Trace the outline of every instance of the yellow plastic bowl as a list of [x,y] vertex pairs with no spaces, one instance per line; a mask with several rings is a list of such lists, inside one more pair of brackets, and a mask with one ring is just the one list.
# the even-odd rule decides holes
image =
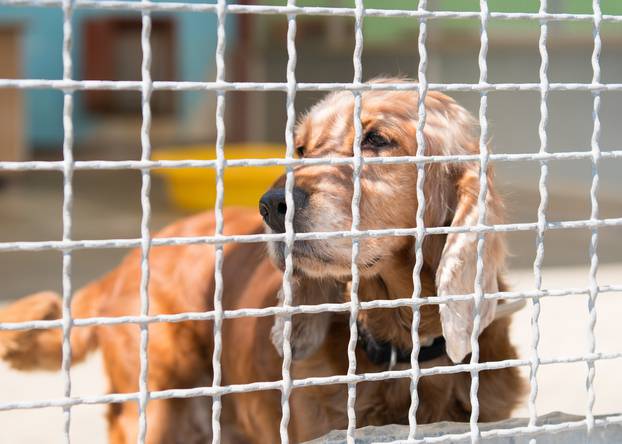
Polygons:
[[[216,191],[216,172],[214,168],[161,168],[154,169],[154,173],[163,176],[167,184],[167,193],[173,204],[182,209],[193,211],[208,209],[215,207]],[[257,207],[259,199],[280,175],[284,174],[286,168],[278,166],[267,167],[226,167],[224,171],[224,206],[236,206]],[[286,155],[284,147],[278,145],[258,144],[225,145],[225,158],[229,160],[234,159],[241,159],[282,158]],[[173,148],[154,151],[153,160],[212,160],[216,158],[215,146],[211,145]]]

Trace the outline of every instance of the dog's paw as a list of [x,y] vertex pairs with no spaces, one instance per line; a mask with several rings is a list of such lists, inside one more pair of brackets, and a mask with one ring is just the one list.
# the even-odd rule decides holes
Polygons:
[[[329,326],[329,316],[325,313],[315,314],[296,315],[292,317],[292,327],[290,337],[290,342],[292,358],[296,360],[304,359],[312,355],[320,346],[325,341]],[[283,356],[285,318],[281,317],[277,317],[271,331],[271,340],[279,355]]]

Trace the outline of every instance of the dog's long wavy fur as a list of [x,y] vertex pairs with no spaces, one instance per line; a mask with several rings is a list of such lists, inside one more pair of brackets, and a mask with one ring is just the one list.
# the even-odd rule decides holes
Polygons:
[[[213,309],[214,275],[214,249],[210,245],[154,246],[150,256],[150,314],[209,311]],[[149,324],[149,390],[210,386],[212,378],[213,323],[209,321]],[[223,323],[222,385],[281,380],[279,319],[264,317],[228,319]],[[282,280],[282,251],[279,244],[271,244],[269,256],[264,244],[226,244],[223,274],[224,283],[223,304],[225,309],[277,306]],[[414,226],[417,207],[415,165],[365,165],[361,175],[361,229]],[[363,93],[363,155],[368,156],[413,155],[416,151],[417,93],[371,91]],[[351,250],[349,239],[301,243],[294,252],[294,304],[347,301]],[[308,205],[294,216],[296,231],[348,230],[351,224],[352,168],[348,166],[302,166],[295,169],[296,186],[309,195]],[[342,374],[347,372],[348,315],[341,313],[293,316],[293,378]],[[359,296],[362,301],[410,297],[413,291],[414,241],[412,237],[361,239]],[[425,186],[427,227],[472,225],[477,222],[478,162],[427,164]],[[102,350],[110,393],[137,392],[139,368],[139,326],[127,325],[74,327],[71,336],[73,364],[81,361],[98,346]],[[476,236],[469,232],[425,237],[421,295],[472,294],[475,271]],[[350,92],[331,94],[302,117],[296,132],[296,144],[303,157],[352,156],[353,124],[353,101]],[[278,443],[282,396],[276,390],[223,395],[222,442]],[[140,251],[133,251],[115,270],[75,293],[71,312],[74,318],[139,314]],[[211,438],[211,399],[202,397],[189,399],[150,400],[147,410],[149,443],[205,443]],[[301,442],[347,426],[347,388],[343,384],[295,389],[291,396],[290,441]],[[426,98],[427,121],[424,133],[427,155],[478,154],[477,125],[465,110],[448,97],[431,91]],[[471,303],[463,302],[440,306],[422,305],[419,332],[422,343],[444,334],[449,354],[422,364],[426,367],[462,362],[468,352],[473,324]],[[421,423],[443,420],[468,421],[471,409],[468,372],[425,377],[420,380],[417,420]],[[0,357],[17,370],[60,369],[62,340],[61,329],[0,331]],[[408,422],[410,378],[357,384],[357,426]],[[478,394],[481,422],[507,418],[523,397],[523,381],[514,367],[482,372]],[[480,363],[515,358],[517,353],[509,340],[509,311],[489,300],[482,305],[482,330],[479,336]],[[405,349],[411,348],[411,308],[362,310],[358,322],[375,337]],[[61,318],[61,298],[53,292],[44,292],[25,297],[0,311],[0,323]],[[485,239],[483,289],[487,292],[506,290],[502,277],[506,253],[501,233],[488,233]],[[135,442],[138,422],[137,402],[108,405],[109,442],[116,444]],[[160,232],[157,237],[213,235],[215,223],[212,212],[183,219]],[[256,210],[225,209],[225,234],[254,234],[265,230]],[[499,223],[503,218],[503,204],[488,173],[487,223]],[[357,373],[384,371],[386,367],[372,364],[362,350],[357,348]]]

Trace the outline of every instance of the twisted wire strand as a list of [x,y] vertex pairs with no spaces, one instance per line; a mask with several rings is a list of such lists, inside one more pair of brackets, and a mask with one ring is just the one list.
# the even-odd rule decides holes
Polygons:
[[[548,29],[548,22],[543,20],[540,24],[539,49],[541,60],[539,75],[541,84],[540,103],[540,120],[538,128],[540,143],[539,153],[546,154],[548,146],[548,136],[547,131],[548,117],[548,103],[549,85],[548,72],[549,60],[547,47]],[[542,266],[544,258],[544,237],[546,222],[546,211],[548,204],[548,189],[547,185],[548,171],[548,165],[547,160],[541,160],[539,185],[540,201],[537,213],[538,225],[536,240],[536,254],[533,265],[535,286],[537,290],[542,290]],[[530,384],[530,391],[528,400],[529,416],[529,426],[535,426],[537,421],[537,413],[536,404],[538,392],[537,374],[540,363],[538,348],[540,338],[539,319],[541,309],[540,298],[532,298],[531,303],[531,332],[532,336],[531,353]],[[547,10],[547,0],[540,0],[540,13],[545,14]],[[535,440],[531,440],[531,444],[535,444]]]
[[[216,311],[186,312],[174,314],[139,316],[98,317],[78,318],[73,320],[73,325],[81,327],[88,326],[108,326],[124,324],[175,323],[189,321],[199,321],[214,320],[216,316]],[[336,313],[349,311],[351,306],[349,302],[342,303],[329,303],[283,307],[276,306],[263,308],[252,308],[229,310],[223,310],[223,319],[233,319],[247,317],[258,317],[303,314],[315,314],[325,312],[332,312]],[[439,304],[472,300],[475,294],[443,296],[417,298],[407,297],[387,300],[381,299],[359,303],[359,310],[365,310],[381,308],[393,309],[400,307],[408,307]],[[515,292],[484,293],[484,300],[495,300],[504,299],[511,301],[547,297],[562,297],[572,295],[589,295],[590,288],[571,288],[567,289],[550,289]],[[47,320],[20,322],[6,322],[0,323],[0,331],[11,331],[37,329],[62,328],[62,319],[58,320]],[[622,292],[622,285],[606,285],[598,287],[598,293]]]
[[[294,128],[296,120],[295,109],[295,99],[297,89],[295,71],[297,60],[297,54],[295,42],[296,34],[296,17],[293,13],[288,15],[287,48],[288,59],[287,68],[287,86],[288,84],[286,103],[287,119],[285,132],[286,146],[286,159],[294,158]],[[295,235],[293,222],[295,213],[293,194],[295,183],[293,167],[288,166],[286,170],[285,196],[286,200],[285,229],[285,244],[284,248],[285,264],[282,289],[283,297],[283,307],[287,308],[291,306],[293,300],[291,281],[293,273],[293,259],[292,252],[294,245]],[[283,356],[282,367],[282,382],[280,434],[281,443],[289,443],[288,428],[290,417],[290,404],[289,400],[292,389],[292,379],[290,371],[292,356],[290,339],[291,339],[292,322],[291,315],[286,314],[284,319],[282,352]],[[295,0],[288,0],[288,6],[295,6]]]
[[[597,319],[596,305],[598,294],[598,288],[597,275],[599,262],[598,255],[598,227],[593,227],[591,231],[589,254],[590,260],[588,307],[589,314],[587,335],[588,353],[594,353],[596,348],[595,328]],[[599,162],[601,157],[600,146],[600,135],[601,131],[600,116],[601,96],[600,92],[593,92],[593,130],[591,138],[592,170],[592,180],[590,192],[591,210],[590,220],[597,220],[599,216],[598,194],[599,184]],[[594,15],[593,32],[594,46],[591,61],[593,72],[592,83],[598,83],[601,79],[600,57],[602,49],[602,42],[600,32],[602,17],[600,5],[600,0],[592,0],[592,6]],[[595,369],[595,363],[591,360],[587,362],[587,376],[586,380],[587,398],[587,409],[586,413],[587,427],[587,439],[591,439],[594,426],[593,408],[596,396],[594,387]]]
[[[212,397],[238,393],[245,393],[269,390],[279,390],[282,386],[282,380],[242,384],[234,384],[217,387],[210,386],[154,391],[150,393],[150,400],[172,399],[176,398],[183,399],[199,397]],[[139,400],[139,392],[119,393],[97,396],[86,396],[28,401],[21,401],[0,403],[0,411],[32,409],[49,408],[53,407],[62,408],[80,405],[89,405],[134,402]],[[412,378],[412,369],[406,369],[348,375],[338,375],[326,377],[314,377],[292,380],[292,388],[313,387],[329,385],[369,382],[408,378]],[[511,359],[507,360],[473,364],[465,364],[442,366],[421,369],[421,377],[445,375],[469,372],[473,370],[481,371],[530,366],[531,362],[527,359]],[[542,358],[541,365],[552,365],[585,362],[592,360],[613,360],[622,359],[622,352],[610,353],[599,352],[590,355],[574,356],[567,356],[559,358]],[[603,424],[602,419],[595,419],[595,427]],[[470,437],[470,432],[466,435]]]
[[[216,168],[217,160],[188,160],[166,160],[106,161],[102,160],[88,161],[74,161],[74,170],[105,170],[193,168]],[[318,158],[289,159],[285,158],[259,159],[225,159],[224,167],[253,167],[315,165],[341,165],[352,164],[355,159],[351,157],[324,157]],[[407,164],[455,163],[470,162],[479,160],[479,155],[456,155],[418,156],[393,156],[369,158],[365,160],[366,164],[374,165]],[[592,151],[569,151],[554,153],[539,153],[497,154],[491,153],[489,157],[490,161],[497,162],[568,160],[592,159]],[[63,171],[63,161],[0,161],[0,171]],[[601,149],[600,159],[613,159],[622,158],[622,150],[606,149]]]
[[[141,135],[141,161],[149,161],[151,154],[151,146],[150,133],[152,118],[150,102],[153,90],[152,85],[151,73],[152,53],[150,41],[152,23],[149,11],[142,11],[141,45],[142,54],[141,73],[142,82],[141,103],[142,112]],[[150,223],[151,213],[150,197],[151,183],[150,169],[141,169],[141,208],[142,212],[141,223],[141,266],[140,289],[140,316],[148,316],[150,303],[149,296],[149,286],[150,272],[149,257],[151,245]],[[149,359],[148,355],[149,337],[148,324],[140,324],[139,375],[139,406],[138,435],[137,440],[139,444],[144,444],[147,436],[147,415],[146,411],[149,398],[148,376],[149,372]],[[150,0],[141,0],[146,4]]]
[[[423,157],[426,153],[426,142],[424,133],[426,121],[426,112],[425,103],[427,92],[427,69],[428,61],[426,44],[427,32],[427,20],[422,16],[419,20],[418,51],[419,52],[418,79],[420,87],[418,97],[418,116],[416,136],[417,140],[417,157]],[[416,196],[417,201],[415,251],[415,263],[412,276],[413,282],[412,300],[421,298],[421,272],[423,265],[423,244],[425,237],[425,209],[426,203],[424,190],[425,180],[425,164],[417,163],[417,173]],[[409,439],[415,439],[417,428],[416,414],[419,406],[418,386],[421,375],[418,357],[420,349],[419,331],[420,315],[420,306],[413,304],[412,311],[411,333],[412,347],[410,362],[413,372],[410,385],[411,399],[408,416],[409,420]],[[418,4],[418,10],[424,10],[427,6],[427,0],[420,0]]]
[[[141,81],[73,80],[69,79],[58,80],[43,79],[0,79],[0,88],[36,89],[83,90],[141,91]],[[153,90],[184,91],[254,91],[265,92],[276,91],[287,92],[287,82],[228,82],[223,80],[214,82],[188,81],[153,81]],[[338,91],[419,91],[419,85],[414,82],[386,83],[364,83],[360,84],[328,82],[320,83],[301,83],[297,84],[297,91],[331,92]],[[539,92],[541,88],[541,83],[489,83],[428,83],[428,91],[450,92]],[[577,91],[604,92],[608,91],[617,92],[622,91],[622,83],[550,83],[550,91]]]
[[[487,116],[488,96],[486,92],[481,92],[480,97],[479,119],[480,129],[479,149],[480,153],[480,166],[478,204],[478,224],[486,224],[488,183],[487,172],[489,158],[488,145],[488,121]],[[479,337],[481,322],[481,305],[484,300],[483,277],[483,257],[485,238],[485,233],[478,233],[477,240],[476,272],[474,285],[473,314],[473,329],[471,335],[471,354],[470,363],[475,364],[479,362]],[[479,83],[486,83],[488,74],[487,60],[488,44],[488,35],[487,26],[489,18],[489,13],[487,0],[480,0],[480,47],[478,62],[480,72]],[[478,397],[479,383],[479,371],[474,367],[471,372],[470,401],[471,405],[470,426],[472,443],[479,443],[481,439],[481,433],[478,426],[479,412],[479,401]]]
[[[76,2],[76,8],[90,9],[132,11],[193,12],[208,12],[217,14],[219,8],[214,4],[175,2],[161,2],[145,4],[131,1],[107,0],[81,0]],[[336,7],[247,5],[243,4],[232,4],[228,6],[228,11],[233,14],[249,14],[337,16],[354,17],[356,13],[356,8]],[[366,15],[372,17],[399,17],[437,19],[481,19],[481,14],[477,11],[437,11],[402,9],[383,9],[371,8],[366,10]],[[489,12],[490,19],[520,21],[528,20],[537,21],[574,21],[593,22],[593,14],[551,13],[500,12]],[[63,0],[0,0],[0,5],[15,6],[60,7]],[[602,14],[602,22],[622,22],[622,15],[608,14]]]
[[[215,244],[214,287],[214,347],[212,355],[212,387],[217,388],[221,386],[222,374],[221,358],[222,354],[222,338],[223,310],[222,300],[223,294],[223,278],[224,244]],[[226,134],[225,121],[225,91],[220,89],[217,93],[216,114],[216,189],[215,212],[215,235],[219,236],[223,234],[224,226],[223,206],[224,202],[224,178],[225,160],[224,147]],[[226,0],[218,0],[217,9],[216,82],[222,82],[225,78],[225,47],[226,41],[225,24],[227,9]],[[211,420],[212,436],[212,444],[218,444],[221,440],[221,430],[220,417],[222,409],[221,395],[215,395],[212,400],[212,416]]]
[[[63,91],[63,153],[62,170],[63,174],[62,235],[63,242],[69,242],[72,238],[73,181],[74,166],[73,149],[74,136],[73,119],[73,93],[69,91]],[[62,353],[61,370],[63,375],[64,395],[66,399],[70,398],[72,392],[71,369],[72,359],[71,336],[73,325],[71,306],[73,296],[72,279],[72,253],[70,249],[62,252]],[[73,67],[72,56],[73,37],[72,20],[74,4],[72,0],[63,0],[62,4],[63,20],[63,40],[62,49],[63,81],[71,80]],[[71,406],[64,406],[63,411],[63,424],[64,440],[67,444],[71,442],[70,434],[71,426]]]
[[[58,250],[62,251],[90,249],[125,248],[132,248],[141,246],[141,239],[103,239],[101,240],[76,240],[0,242],[0,252],[15,251],[39,251]],[[152,239],[152,246],[206,244],[249,243],[266,242],[284,242],[285,234],[263,234],[261,235],[228,235],[173,237],[157,237]],[[399,229],[373,229],[355,232],[347,230],[341,231],[295,233],[294,240],[303,240],[353,239],[412,236],[416,236],[417,228],[401,228]],[[500,224],[446,227],[429,227],[424,230],[425,235],[433,235],[455,233],[481,233],[534,231],[538,230],[538,222],[528,223]],[[545,225],[545,230],[562,230],[622,226],[622,218],[594,219],[548,222]]]
[[[354,91],[354,99],[353,120],[355,133],[353,143],[353,192],[351,204],[352,221],[351,232],[359,231],[360,219],[361,182],[360,177],[363,166],[363,159],[361,149],[361,143],[363,131],[361,117],[362,99],[360,91]],[[358,264],[358,259],[360,252],[360,239],[352,238],[351,257],[351,280],[349,330],[349,338],[347,351],[348,361],[347,375],[351,376],[356,374],[357,365],[356,356],[356,350],[358,335],[357,323],[359,308],[359,300],[358,293],[360,280]],[[354,84],[361,84],[362,78],[363,26],[365,10],[364,9],[363,0],[355,0],[356,9],[355,22],[355,46],[353,54]],[[348,384],[347,401],[347,412],[348,422],[346,438],[348,444],[355,444],[356,414],[356,384]]]

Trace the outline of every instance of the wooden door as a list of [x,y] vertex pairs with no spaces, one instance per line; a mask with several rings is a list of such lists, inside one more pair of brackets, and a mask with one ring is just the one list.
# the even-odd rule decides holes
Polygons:
[[[25,145],[23,91],[16,89],[0,89],[0,161],[17,161],[25,159]],[[20,36],[21,32],[19,26],[0,26],[0,71],[0,78],[21,78],[21,71]]]

